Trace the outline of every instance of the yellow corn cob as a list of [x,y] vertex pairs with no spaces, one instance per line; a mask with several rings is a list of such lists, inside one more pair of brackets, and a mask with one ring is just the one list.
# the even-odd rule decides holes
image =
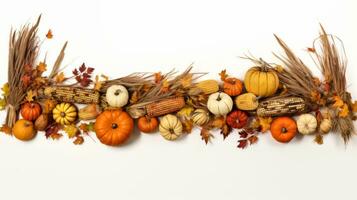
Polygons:
[[277,116],[286,115],[297,113],[300,113],[306,111],[306,104],[304,100],[304,99],[297,97],[284,97],[286,98],[281,98],[269,100],[264,101],[259,104],[257,111],[257,115],[261,117]]
[[217,92],[219,90],[219,86],[217,81],[215,80],[203,80],[205,81],[198,82],[196,85],[196,87],[200,89],[206,94],[211,94]]
[[91,89],[80,88],[78,87],[58,86],[52,86],[48,87],[45,87],[43,91],[43,96],[46,98],[52,98],[58,101],[63,102],[79,103],[84,104],[98,104],[99,102],[100,96],[99,92]]
[[178,111],[179,110],[185,106],[185,102],[183,97],[173,97],[175,98],[165,99],[157,102],[151,103],[145,106],[147,115],[151,117],[155,117],[160,116],[174,112]]

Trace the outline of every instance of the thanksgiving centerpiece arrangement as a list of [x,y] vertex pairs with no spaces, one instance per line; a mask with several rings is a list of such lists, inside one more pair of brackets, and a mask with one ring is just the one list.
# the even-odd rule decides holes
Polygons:
[[[3,85],[0,109],[6,110],[7,114],[5,121],[0,130],[23,141],[32,140],[38,132],[43,131],[46,138],[59,139],[65,134],[72,139],[74,144],[82,144],[85,137],[91,137],[91,132],[95,133],[99,141],[105,145],[116,146],[124,143],[130,138],[135,126],[143,133],[151,134],[159,132],[164,139],[172,141],[192,132],[194,126],[199,127],[202,140],[207,144],[213,137],[213,130],[219,130],[224,139],[232,133],[238,133],[238,148],[244,148],[258,141],[259,134],[270,131],[272,138],[281,143],[289,143],[297,134],[306,135],[313,135],[317,144],[323,144],[323,135],[333,132],[340,134],[346,144],[355,132],[353,121],[356,119],[357,103],[352,101],[351,94],[347,92],[346,74],[346,60],[342,43],[338,38],[327,34],[322,26],[320,34],[308,51],[321,71],[322,77],[318,78],[309,69],[278,36],[275,37],[284,51],[284,55],[276,55],[282,64],[278,65],[250,56],[242,57],[251,61],[252,65],[243,78],[235,77],[223,70],[219,73],[220,80],[202,80],[203,73],[193,73],[191,64],[182,74],[172,71],[165,73],[134,73],[123,77],[112,79],[104,75],[94,75],[95,69],[83,64],[73,69],[72,74],[66,75],[62,67],[67,41],[63,46],[56,60],[48,71],[50,64],[46,62],[46,58],[40,61],[39,54],[41,38],[37,35],[41,16],[35,24],[24,26],[18,30],[12,30],[10,34],[8,69],[8,82]],[[47,40],[53,37],[50,30],[43,40]]]

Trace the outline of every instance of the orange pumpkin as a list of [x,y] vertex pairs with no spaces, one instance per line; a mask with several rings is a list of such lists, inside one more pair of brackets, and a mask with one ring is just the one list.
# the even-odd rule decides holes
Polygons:
[[23,104],[22,103],[21,110],[21,116],[25,119],[30,121],[34,121],[35,120],[40,116],[41,112],[41,108],[40,104],[39,104],[35,102],[27,102]]
[[26,141],[30,140],[35,137],[36,133],[36,130],[34,129],[34,125],[31,121],[23,119],[19,119],[15,124],[12,130],[14,136],[18,139],[24,141]]
[[270,130],[273,137],[275,139],[279,142],[284,143],[286,143],[292,140],[295,136],[297,132],[297,127],[296,123],[292,118],[288,117],[279,117],[275,119],[274,119],[272,123],[271,124]]
[[228,94],[230,96],[236,96],[240,94],[241,94],[243,88],[243,84],[242,83],[239,79],[235,78],[227,78],[224,80],[223,87],[224,93]]
[[146,133],[150,133],[154,132],[157,128],[159,123],[158,122],[157,118],[152,118],[145,116],[138,118],[138,127],[141,132]]
[[112,146],[116,146],[126,141],[132,133],[134,125],[133,119],[125,112],[120,109],[116,109],[114,110],[107,110],[103,112],[97,117],[95,122],[94,129],[96,133],[97,138],[104,144]]
[[238,128],[236,129],[242,128],[247,124],[248,120],[248,116],[245,112],[238,110],[234,111],[232,111],[232,112],[228,114],[226,120],[227,124],[233,128]]

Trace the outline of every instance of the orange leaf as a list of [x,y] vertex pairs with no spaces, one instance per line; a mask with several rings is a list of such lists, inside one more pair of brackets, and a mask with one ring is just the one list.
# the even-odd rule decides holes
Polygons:
[[31,83],[31,77],[27,74],[23,75],[23,77],[22,75],[21,80],[25,87],[29,86]]
[[163,80],[163,76],[162,76],[161,72],[156,72],[158,73],[154,73],[154,76],[155,80],[154,80],[156,84],[158,84]]
[[51,29],[49,29],[46,35],[46,38],[51,39],[53,38],[53,34]]
[[319,92],[315,91],[311,91],[310,96],[311,94],[311,100],[314,102],[319,102],[321,98],[321,94]]
[[218,117],[214,118],[210,125],[213,127],[211,128],[218,128],[218,129],[222,128],[225,123],[224,117],[220,116],[222,117]]
[[168,81],[167,80],[163,80],[165,81],[162,81],[162,86],[160,91],[163,93],[165,93],[169,91],[170,85]]
[[200,136],[201,134],[201,139],[205,141],[206,145],[210,140],[211,138],[215,138],[214,137],[210,132],[208,129],[204,128],[202,128],[201,131]]
[[221,132],[219,132],[223,135],[223,139],[226,139],[224,138],[228,137],[232,130],[232,128],[225,123],[224,123],[222,127],[221,128]]
[[5,124],[1,127],[0,126],[0,131],[6,133],[4,134],[8,134],[11,135],[12,131],[12,129]]
[[54,77],[56,83],[61,83],[65,81],[66,80],[65,76],[63,72],[62,72],[58,74]]
[[223,70],[219,73],[220,77],[221,80],[224,81],[225,81],[228,76],[227,72],[226,74],[226,70],[227,69]]
[[333,98],[334,100],[334,104],[332,106],[336,108],[342,108],[344,105],[344,103],[342,99],[338,96],[334,96]]
[[50,135],[51,139],[56,140],[60,139],[62,136],[62,134],[58,133],[53,133]]
[[259,131],[263,133],[264,133],[270,129],[270,125],[272,121],[272,118],[270,117],[262,118],[264,117],[258,117],[261,130]]
[[76,139],[72,142],[76,145],[79,145],[83,144],[84,140],[85,139],[81,136],[76,136]]
[[46,113],[51,113],[52,111],[55,107],[57,103],[55,100],[47,99],[44,101],[43,108],[44,108],[43,112]]
[[315,48],[308,47],[307,50],[308,52],[315,53],[316,52]]
[[183,88],[190,88],[192,85],[192,74],[187,74],[187,75],[183,77],[180,81],[181,84]]
[[37,65],[36,70],[41,73],[42,73],[46,71],[47,70],[47,66],[46,63],[42,62],[41,62]]
[[192,120],[188,120],[184,119],[186,120],[182,120],[183,130],[184,133],[188,133],[188,134],[192,132],[193,124]]
[[250,144],[253,144],[257,143],[258,139],[259,138],[255,135],[253,135],[249,137],[248,140]]
[[349,115],[349,109],[347,104],[343,104],[343,105],[339,113],[339,117],[345,118],[346,117]]

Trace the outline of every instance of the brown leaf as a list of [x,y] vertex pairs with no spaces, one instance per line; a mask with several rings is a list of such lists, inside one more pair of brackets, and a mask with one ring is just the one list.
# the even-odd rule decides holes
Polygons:
[[4,123],[2,127],[0,127],[0,132],[5,132],[3,133],[7,134],[11,135],[12,133],[12,129],[5,124]]
[[353,105],[352,103],[352,108],[353,112],[357,112],[357,101],[354,101]]
[[46,63],[42,62],[41,62],[37,65],[36,70],[41,74],[47,70],[47,66]]
[[242,149],[246,148],[248,144],[248,140],[244,139],[245,140],[239,140],[238,142],[238,146],[237,147]]
[[212,120],[211,124],[210,124],[212,128],[214,128],[221,129],[225,123],[224,117],[222,115],[221,117],[217,117]]
[[85,139],[81,136],[76,136],[76,139],[72,142],[76,145],[79,145],[83,144],[84,140]]
[[317,144],[322,145],[323,143],[323,136],[319,134],[320,135],[316,135],[314,140]]
[[53,34],[51,29],[49,29],[46,35],[47,40],[48,39],[52,39],[53,38]]
[[227,69],[223,70],[219,73],[220,77],[221,80],[224,81],[228,78],[228,73],[227,75],[226,70]]
[[339,113],[339,117],[345,118],[346,117],[349,115],[349,110],[348,105],[344,103]]
[[66,80],[65,76],[63,72],[62,72],[58,74],[54,77],[54,80],[57,84],[62,83]]
[[63,134],[57,133],[60,131],[61,127],[59,124],[55,123],[51,125],[45,130],[45,134],[46,138],[50,138],[49,137],[53,139],[53,140],[58,139],[63,136],[61,135]]
[[270,117],[258,117],[260,126],[261,127],[260,132],[264,133],[270,129],[270,125],[272,121],[272,118]]
[[222,124],[224,125],[221,127],[221,132],[219,132],[223,135],[223,139],[224,139],[231,133],[232,129],[231,127],[226,124]]
[[50,99],[46,99],[44,102],[43,107],[44,110],[42,111],[45,113],[51,113],[52,111],[55,107],[57,103],[55,100]]
[[257,143],[258,139],[259,138],[255,135],[253,135],[249,137],[248,140],[251,145]]
[[138,91],[134,91],[131,96],[130,99],[130,104],[134,104],[138,102],[139,98],[139,92]]
[[336,108],[342,108],[344,105],[344,103],[342,99],[340,98],[342,97],[336,96],[333,97],[334,103],[332,106]]
[[307,49],[308,52],[315,53],[316,52],[315,48],[309,47]]
[[321,98],[321,94],[317,91],[311,91],[310,96],[311,94],[311,100],[314,102],[319,102]]
[[200,136],[201,134],[201,139],[205,141],[206,145],[210,140],[211,138],[215,138],[214,137],[210,132],[208,129],[204,128],[202,128],[201,131]]
[[192,120],[190,120],[184,119],[183,121],[182,119],[183,131],[183,132],[188,134],[192,132],[193,124]]
[[37,96],[36,92],[32,91],[34,90],[29,90],[27,93],[26,97],[26,101],[31,102],[35,100],[33,99]]
[[21,80],[25,87],[28,87],[31,83],[31,77],[27,74],[23,75],[23,77],[22,75]]
[[94,132],[94,122],[89,122],[91,123],[86,124],[88,123],[81,123],[79,127],[78,128],[82,131],[84,132],[82,133],[88,134],[90,132]]
[[156,72],[158,73],[154,73],[154,80],[156,84],[162,83],[160,82],[163,80],[163,76],[162,76],[161,72]]

